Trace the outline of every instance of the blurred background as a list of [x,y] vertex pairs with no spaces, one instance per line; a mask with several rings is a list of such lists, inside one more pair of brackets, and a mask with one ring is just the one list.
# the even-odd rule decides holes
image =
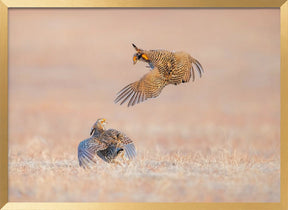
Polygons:
[[[9,9],[9,201],[74,201],[117,202],[280,202],[280,9]],[[201,80],[197,74],[195,82],[165,87],[159,97],[129,108],[125,105],[114,104],[116,93],[128,84],[137,80],[149,71],[144,62],[133,65],[132,58],[135,51],[131,43],[143,49],[162,49],[188,52],[202,64],[205,72]],[[100,161],[94,169],[86,172],[78,167],[77,152],[78,143],[88,137],[90,128],[99,117],[105,117],[109,123],[106,127],[121,130],[134,140],[138,153],[137,159],[125,167],[112,166]]]

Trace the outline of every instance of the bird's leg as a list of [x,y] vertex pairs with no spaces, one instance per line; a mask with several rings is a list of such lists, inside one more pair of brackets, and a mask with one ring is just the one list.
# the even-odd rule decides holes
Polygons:
[[119,160],[115,159],[114,159],[110,162],[115,164],[118,165],[123,166],[123,165]]
[[122,151],[120,151],[120,156],[123,161],[125,161],[124,154],[124,152]]
[[123,152],[122,150],[120,155],[123,161],[124,161],[129,165],[131,162],[131,160],[130,160],[126,158],[125,159],[125,155],[124,150]]

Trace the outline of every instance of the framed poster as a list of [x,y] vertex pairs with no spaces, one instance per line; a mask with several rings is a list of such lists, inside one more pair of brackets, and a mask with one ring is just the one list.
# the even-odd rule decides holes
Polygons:
[[[287,158],[287,99],[287,18],[287,0],[272,1],[206,1],[201,3],[196,1],[152,1],[141,2],[67,1],[1,1],[1,110],[1,191],[1,208],[6,209],[38,209],[93,208],[114,209],[118,208],[197,209],[287,209],[287,167],[284,163]],[[132,103],[114,103],[119,91],[126,86],[141,79],[145,75],[161,67],[146,62],[142,52],[137,63],[133,64],[133,56],[139,56],[137,49],[158,51],[165,50],[170,53],[186,52],[195,60],[189,79],[176,85],[169,83],[155,96],[140,100],[140,95],[131,96]],[[90,137],[90,128],[98,118],[105,118],[108,123],[105,127],[120,130],[132,139],[137,151],[136,159],[119,164],[107,163],[97,156],[91,169],[80,168],[78,157],[80,142]]]

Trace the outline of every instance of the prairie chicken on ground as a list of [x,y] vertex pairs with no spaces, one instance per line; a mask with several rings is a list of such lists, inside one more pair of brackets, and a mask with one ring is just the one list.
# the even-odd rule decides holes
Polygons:
[[106,162],[111,163],[120,163],[116,158],[119,156],[124,156],[130,160],[136,156],[136,150],[132,140],[123,133],[114,129],[110,129],[106,130],[105,128],[106,120],[102,118],[99,118],[92,127],[90,133],[91,137],[81,142],[78,147],[78,155],[79,165],[84,168],[88,168],[94,163],[96,163],[96,155]]
[[194,82],[195,78],[195,74],[194,69],[195,67],[201,77],[204,71],[200,63],[195,58],[191,57],[188,53],[182,52],[172,52],[165,50],[143,50],[138,48],[133,44],[132,44],[136,51],[133,57],[133,63],[136,64],[138,60],[148,63],[148,64],[151,69],[151,71],[143,76],[140,80],[135,82],[128,85],[118,92],[116,97],[115,102],[116,103],[120,102],[121,105],[128,100],[128,107],[132,106],[145,100],[150,98],[154,98],[158,96],[166,85],[171,84],[177,85],[181,83],[185,83],[190,81],[191,75]]

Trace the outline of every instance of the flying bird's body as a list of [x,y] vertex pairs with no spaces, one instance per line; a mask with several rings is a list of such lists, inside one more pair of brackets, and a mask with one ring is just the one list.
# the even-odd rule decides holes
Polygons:
[[90,138],[86,139],[79,144],[78,149],[78,155],[79,165],[84,168],[87,168],[96,163],[96,155],[106,162],[111,163],[119,163],[116,158],[120,155],[123,157],[125,155],[129,160],[134,158],[136,156],[136,152],[135,147],[132,140],[123,133],[119,131],[114,129],[110,129],[106,130],[104,126],[105,119],[98,119],[91,129]]
[[133,59],[134,65],[139,60],[147,63],[151,69],[151,71],[143,76],[140,80],[130,84],[125,87],[118,93],[115,103],[120,102],[121,105],[128,100],[128,106],[132,106],[145,100],[150,98],[154,98],[160,95],[163,88],[167,85],[172,84],[177,85],[183,83],[189,82],[191,77],[195,80],[195,74],[193,64],[201,77],[203,72],[203,69],[200,63],[194,58],[187,53],[183,52],[172,52],[165,50],[146,50],[138,49],[133,43],[133,45],[136,50],[136,55],[135,53]]

